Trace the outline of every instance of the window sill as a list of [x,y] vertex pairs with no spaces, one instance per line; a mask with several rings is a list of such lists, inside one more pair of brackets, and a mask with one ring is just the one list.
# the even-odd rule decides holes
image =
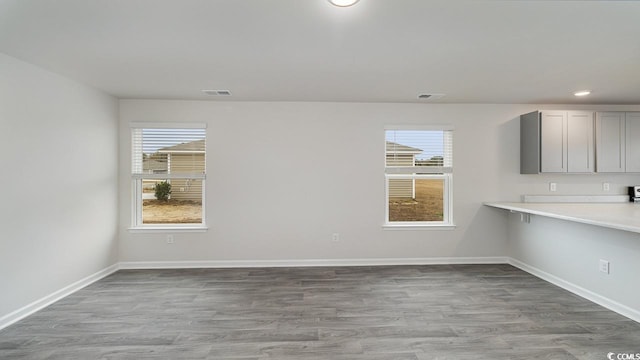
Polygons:
[[383,230],[393,230],[391,231],[398,230],[455,230],[457,225],[453,224],[419,224],[421,225],[415,224],[383,224]]
[[169,232],[173,233],[188,232],[206,232],[208,229],[208,227],[204,225],[199,225],[195,226],[154,226],[134,227],[128,228],[128,231],[132,233],[165,233]]

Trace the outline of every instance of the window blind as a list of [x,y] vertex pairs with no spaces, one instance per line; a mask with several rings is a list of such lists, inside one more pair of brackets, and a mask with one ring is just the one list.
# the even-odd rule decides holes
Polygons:
[[453,167],[453,138],[451,130],[403,130],[389,129],[385,131],[385,169],[387,174],[435,174],[452,173]]
[[143,127],[133,127],[132,132],[132,174],[134,178],[157,179],[168,179],[183,178],[204,179],[206,171],[205,165],[206,143],[206,129],[189,127],[179,128]]

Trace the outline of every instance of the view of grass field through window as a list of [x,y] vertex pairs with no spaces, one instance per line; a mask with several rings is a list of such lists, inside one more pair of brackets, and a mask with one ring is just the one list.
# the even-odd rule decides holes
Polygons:
[[[154,185],[163,180],[151,180],[145,179],[143,182],[143,195],[142,212],[143,224],[179,224],[202,223],[202,200],[179,199],[174,196],[170,196],[168,200],[164,201],[156,199],[154,195]],[[168,183],[173,183],[171,187],[172,191],[184,192],[185,188],[176,185],[183,185],[184,180],[169,180]],[[201,180],[191,182],[200,182],[197,187],[201,190],[191,193],[193,199],[202,198],[201,189]]]
[[205,174],[205,140],[206,134],[204,128],[135,128],[133,132],[133,147],[132,170],[133,176],[136,183],[136,192],[138,213],[136,222],[140,225],[167,224],[203,224],[203,190]]
[[446,213],[447,207],[448,186],[452,170],[452,132],[448,130],[385,130],[386,147],[385,160],[387,183],[387,223],[398,223],[419,222],[424,223],[435,222],[446,223],[451,221]]
[[415,197],[389,197],[389,221],[443,221],[443,202],[444,184],[443,180],[435,179],[415,179]]

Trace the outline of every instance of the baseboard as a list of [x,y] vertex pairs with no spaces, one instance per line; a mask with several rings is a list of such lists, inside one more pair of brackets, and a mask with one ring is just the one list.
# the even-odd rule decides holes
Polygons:
[[436,257],[434,258],[388,258],[366,259],[316,259],[294,260],[228,260],[206,261],[159,261],[123,262],[112,265],[11,313],[0,318],[0,330],[93,283],[121,269],[164,269],[187,268],[237,268],[260,267],[311,267],[334,266],[374,266],[397,265],[436,265],[459,264],[509,264],[562,288],[640,323],[640,311],[629,307],[567,281],[515,259],[508,257]]
[[372,266],[395,265],[424,265],[467,264],[500,264],[507,263],[507,258],[503,257],[438,257],[436,258],[396,258],[374,259],[319,259],[297,260],[255,260],[201,261],[160,261],[126,262],[117,263],[82,279],[0,318],[0,330],[40,310],[65,297],[117,271],[121,269],[158,269],[181,268],[218,268],[261,267],[310,267],[333,266]]
[[101,279],[119,270],[119,265],[117,263],[108,267],[67,286],[27,305],[19,309],[0,318],[0,330],[36,312],[65,297]]
[[504,264],[508,262],[508,258],[504,257],[436,257],[434,258],[386,258],[364,259],[315,259],[293,260],[223,260],[201,261],[156,261],[122,262],[119,265],[120,269],[163,269],[186,268],[239,268],[262,267],[311,267],[334,266],[373,266],[396,265],[434,265],[457,264]]
[[508,258],[508,263],[511,265],[553,284],[604,307],[631,319],[640,323],[640,311],[619,303],[606,297],[574,284],[549,273],[512,258]]

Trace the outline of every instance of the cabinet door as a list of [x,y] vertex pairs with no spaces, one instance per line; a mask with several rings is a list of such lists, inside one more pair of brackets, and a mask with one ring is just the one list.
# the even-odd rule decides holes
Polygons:
[[540,111],[534,111],[520,116],[520,174],[537,174],[541,172],[540,165]]
[[618,172],[625,172],[625,144],[626,140],[625,133],[625,112],[598,112],[596,115],[596,126],[597,172],[607,173]]
[[594,136],[594,127],[593,112],[573,111],[567,113],[567,171],[570,173],[583,173],[594,172],[595,158],[595,154],[594,147],[595,143]]
[[556,172],[567,172],[567,148],[566,144],[567,124],[567,112],[563,111],[541,111],[540,126],[541,130],[540,135],[541,136],[540,151],[541,162],[540,167],[541,172],[553,173]]
[[626,172],[640,172],[640,112],[628,112],[626,115]]

